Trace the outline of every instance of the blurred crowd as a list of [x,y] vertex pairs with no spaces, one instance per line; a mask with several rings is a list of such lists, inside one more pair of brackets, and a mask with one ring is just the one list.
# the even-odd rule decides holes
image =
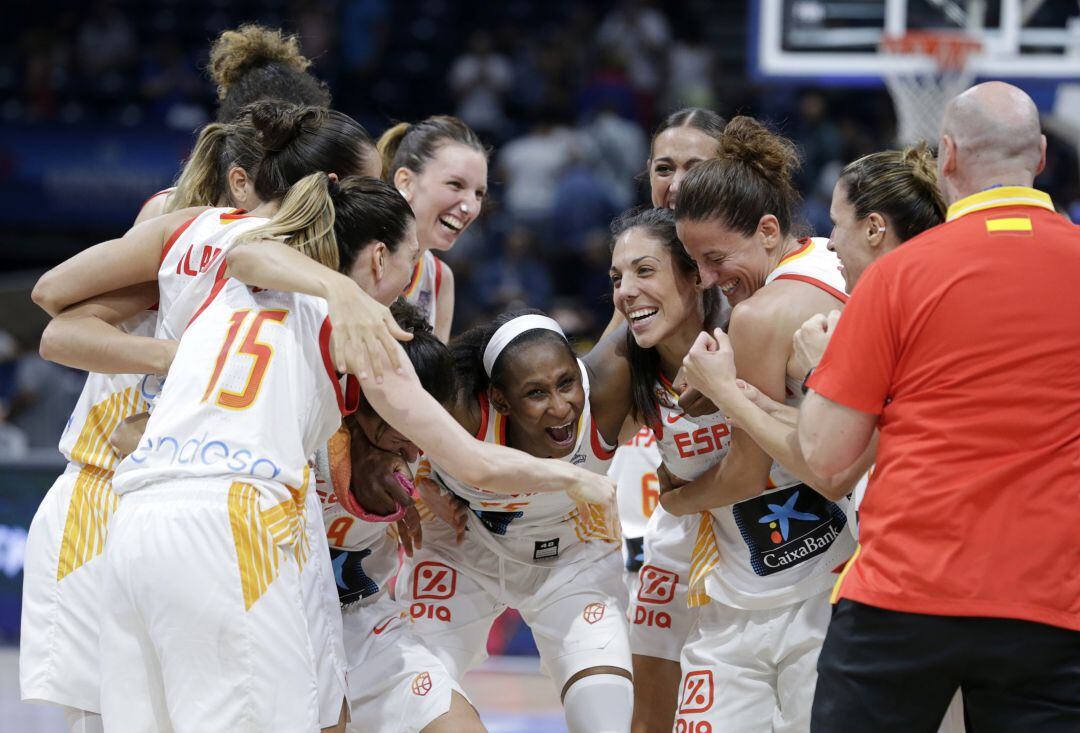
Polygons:
[[[83,4],[24,4],[8,9],[0,52],[0,122],[166,127],[193,131],[211,118],[215,92],[203,72],[210,38],[242,22],[255,21],[297,32],[317,75],[329,83],[335,106],[361,120],[375,136],[392,122],[451,111],[473,127],[491,147],[491,193],[482,216],[444,257],[454,268],[457,293],[454,332],[507,308],[527,304],[549,310],[578,335],[598,334],[610,316],[607,225],[617,212],[647,202],[643,185],[651,131],[664,115],[683,106],[710,107],[729,117],[744,112],[769,121],[799,143],[804,157],[801,186],[805,231],[827,236],[829,200],[838,169],[861,155],[891,147],[896,121],[885,89],[815,89],[754,83],[747,78],[746,4],[687,0],[676,3],[630,0],[481,3],[477,0],[161,0],[149,5],[131,0],[96,0]],[[79,389],[35,393],[38,382],[67,383],[0,332],[0,455],[17,453],[26,446],[52,446],[65,417],[44,421],[48,403],[74,399]],[[1052,144],[1047,170],[1038,183],[1066,208],[1080,209],[1076,156],[1067,144]]]

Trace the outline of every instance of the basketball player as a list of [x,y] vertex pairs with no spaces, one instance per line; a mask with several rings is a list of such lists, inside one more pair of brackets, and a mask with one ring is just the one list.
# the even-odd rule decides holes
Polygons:
[[[630,642],[634,660],[635,696],[633,730],[637,733],[671,729],[681,675],[679,660],[683,644],[696,616],[696,608],[688,605],[686,595],[691,559],[701,523],[700,516],[675,517],[657,505],[640,539],[643,557],[635,571],[641,573],[641,565],[648,565],[649,579],[639,578],[630,590]],[[672,114],[659,125],[652,138],[648,166],[648,176],[652,205],[657,208],[674,209],[683,179],[694,166],[715,156],[725,120],[714,111],[700,108],[685,108]],[[648,470],[653,477],[661,460],[659,448],[644,449],[622,446],[613,462],[650,463]],[[651,601],[643,604],[638,590],[655,582],[656,578],[674,579],[673,593],[664,596],[644,594]],[[619,475],[619,485],[644,486],[645,474],[636,473],[628,476]],[[726,322],[727,303],[719,296],[718,322]],[[641,428],[655,441],[652,429],[647,424]],[[677,368],[668,374],[669,382],[676,381]],[[669,395],[671,387],[665,385],[658,395]],[[662,624],[656,620],[659,613],[667,614]],[[616,307],[616,318],[621,320],[621,311]],[[652,375],[648,384],[658,380]],[[620,517],[624,505],[620,501]]]
[[[138,375],[90,373],[59,446],[69,465],[39,507],[28,538],[27,567],[24,577],[23,632],[20,648],[21,687],[24,699],[45,700],[63,705],[72,730],[100,730],[98,682],[98,634],[96,604],[96,559],[103,546],[108,518],[116,504],[110,490],[111,476],[119,457],[108,445],[109,434],[125,419],[146,409]],[[262,155],[252,129],[248,126],[213,124],[203,129],[181,180],[181,189],[200,189],[217,199],[239,195],[246,186],[234,184],[244,178]],[[176,345],[153,339],[156,314],[145,310],[122,323],[122,332],[137,340],[153,364],[166,367]],[[61,359],[69,344],[61,329],[53,328],[44,333],[40,351],[49,359]],[[229,168],[229,176],[215,176],[222,168]],[[100,343],[96,347],[106,350],[110,346]],[[117,354],[126,354],[123,343]],[[228,193],[224,190],[226,179],[230,184]]]
[[487,188],[487,151],[473,131],[456,117],[434,116],[416,123],[400,123],[387,130],[379,139],[378,146],[383,159],[385,179],[399,189],[416,212],[419,238],[424,253],[404,294],[408,301],[418,306],[431,322],[436,334],[445,344],[449,339],[454,311],[454,281],[450,268],[435,256],[432,250],[449,251],[464,230],[479,216]]
[[[412,616],[421,637],[456,680],[484,658],[487,635],[495,618],[508,606],[518,610],[530,626],[540,651],[542,666],[552,678],[563,701],[567,727],[572,731],[628,731],[632,709],[630,661],[622,610],[625,591],[613,518],[597,507],[578,507],[567,496],[539,494],[527,479],[498,494],[480,489],[434,456],[430,460],[432,477],[439,487],[468,504],[467,533],[441,522],[425,522],[423,547],[406,560],[396,586],[402,610]],[[618,336],[606,339],[582,361],[576,359],[558,323],[534,310],[502,315],[491,324],[464,333],[452,343],[459,380],[452,411],[463,427],[485,443],[514,446],[534,456],[549,456],[603,474],[628,408],[628,375]]]
[[[318,684],[299,567],[309,559],[304,517],[309,480],[306,457],[339,426],[341,414],[355,408],[356,389],[343,388],[329,358],[330,327],[324,300],[304,295],[252,289],[230,277],[218,281],[188,326],[139,448],[119,468],[113,487],[122,497],[105,557],[105,611],[102,634],[102,706],[105,723],[116,730],[219,729],[310,730],[319,724]],[[411,212],[395,191],[375,179],[346,178],[338,185],[321,173],[299,182],[285,199],[276,217],[247,233],[272,237],[300,222],[321,193],[329,200],[334,221],[331,237],[306,237],[306,245],[326,264],[349,276],[368,267],[371,248],[381,245],[402,263],[384,289],[386,303],[407,278],[416,244]],[[189,445],[190,455],[182,456],[174,445]],[[304,241],[305,226],[293,238]]]
[[[198,271],[209,266],[211,258],[238,235],[266,220],[260,217],[276,210],[281,184],[304,172],[305,161],[293,150],[319,150],[339,162],[364,168],[364,161],[378,161],[373,147],[359,126],[343,115],[331,115],[322,128],[312,124],[310,112],[263,102],[250,111],[251,122],[258,127],[258,137],[263,140],[291,136],[288,126],[307,117],[308,130],[279,146],[279,152],[259,165],[259,176],[253,183],[257,195],[266,196],[270,203],[258,205],[251,216],[242,216],[230,210],[191,210],[171,215],[179,226],[164,245],[168,225],[161,227],[158,241],[142,245],[145,250],[162,252],[145,258],[154,262],[159,287],[150,289],[148,297],[159,301],[158,315],[162,317],[156,339],[146,334],[133,346],[120,340],[136,338],[119,333],[93,317],[54,319],[42,340],[52,353],[45,354],[79,367],[105,371],[166,373],[176,342],[165,338],[161,328],[174,303]],[[336,610],[334,585],[325,549],[323,561],[305,564],[304,575],[312,612],[310,627],[323,635],[319,646],[327,650],[319,656],[324,715],[319,718],[326,728],[338,723],[345,697],[345,657],[341,641],[340,622],[319,609]],[[227,159],[236,139],[250,145],[254,135],[243,130],[218,137],[227,144],[198,146],[180,181],[201,179],[210,183],[205,188],[221,187],[212,178],[226,166],[205,159],[204,155]],[[313,507],[307,514],[315,524],[310,533],[321,538],[323,533],[315,497]],[[371,302],[350,279],[342,290],[347,300],[351,292]],[[95,613],[81,613],[83,627],[94,622]],[[146,234],[153,221],[131,231]],[[260,253],[272,261],[274,245]],[[117,274],[116,266],[106,265],[109,275]],[[319,595],[329,595],[331,603],[320,602]],[[136,299],[134,309],[149,305]],[[241,149],[248,158],[254,157],[250,150]],[[83,277],[81,284],[87,285],[92,278]],[[187,175],[194,168],[200,175]],[[286,254],[295,254],[282,244]],[[96,661],[86,665],[96,670]],[[289,110],[296,118],[290,123]],[[317,264],[301,256],[305,263]]]
[[[829,618],[828,591],[835,578],[832,571],[849,557],[855,544],[845,528],[845,500],[833,504],[804,483],[817,477],[786,471],[743,430],[735,428],[726,458],[691,483],[660,498],[663,506],[676,515],[710,510],[717,555],[695,557],[700,569],[689,592],[705,591],[709,598],[682,653],[682,683],[676,725],[695,730],[703,725],[734,731],[758,731],[771,725],[776,732],[807,729],[816,671],[815,663]],[[685,177],[676,206],[678,234],[697,264],[703,286],[718,285],[733,306],[729,329],[740,377],[777,402],[799,389],[803,374],[795,374],[791,339],[797,327],[813,314],[830,312],[846,299],[836,257],[823,240],[797,239],[792,232],[792,211],[798,199],[791,180],[799,162],[793,145],[749,117],[736,117],[724,129],[718,158],[699,165]]]
[[[946,208],[937,183],[936,161],[925,144],[901,151],[891,150],[866,155],[845,167],[835,185],[830,213],[834,226],[828,247],[837,253],[849,292],[870,263],[916,235],[944,221]],[[786,457],[785,449],[795,429],[798,409],[784,405],[759,406],[746,399],[747,390],[734,384],[734,370],[728,337],[720,331],[712,336],[716,343],[707,345],[710,350],[694,348],[687,360],[687,378],[775,458],[793,470],[801,470]],[[840,313],[834,312],[827,317],[820,314],[811,317],[795,334],[794,350],[800,369],[808,371],[817,366]],[[939,729],[939,733],[962,733],[964,726],[962,703],[958,692]],[[862,480],[855,487],[848,516],[850,528],[857,533],[855,515],[866,484]]]

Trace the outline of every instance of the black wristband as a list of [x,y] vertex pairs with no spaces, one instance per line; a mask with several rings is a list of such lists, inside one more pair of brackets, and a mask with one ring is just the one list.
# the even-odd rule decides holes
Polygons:
[[801,386],[802,393],[804,396],[807,394],[808,390],[807,382],[814,372],[816,367],[811,367],[802,381]]

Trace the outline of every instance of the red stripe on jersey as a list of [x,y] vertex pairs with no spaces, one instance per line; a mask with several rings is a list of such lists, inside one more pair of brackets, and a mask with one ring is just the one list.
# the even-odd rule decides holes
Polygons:
[[594,455],[604,461],[610,460],[615,455],[615,447],[609,450],[604,447],[602,438],[599,433],[598,427],[594,421],[592,421],[592,427],[591,444]]
[[169,187],[161,190],[149,197],[140,205],[139,209],[140,211],[148,204],[156,198],[163,195],[168,195],[175,191],[175,187]]
[[185,329],[190,326],[199,315],[208,307],[221,291],[229,279],[223,279],[214,283],[207,297],[195,312],[185,327]]
[[808,283],[823,290],[839,300],[843,303],[847,303],[849,296],[824,282],[818,279],[803,275],[795,274],[783,274],[776,277],[774,280],[793,280]]
[[797,250],[784,257],[778,264],[778,267],[795,258],[805,252],[813,243],[812,239],[810,237],[806,237],[798,240],[802,246]]
[[251,217],[242,209],[234,209],[234,210],[220,215],[220,221],[230,221],[242,219]]
[[435,280],[434,293],[437,300],[441,287],[442,275],[444,264],[436,257],[434,257],[435,267]]
[[345,416],[353,413],[358,409],[362,395],[362,388],[357,378],[349,373],[346,377],[345,402],[345,407],[342,413]]
[[482,393],[478,395],[478,400],[481,412],[481,416],[480,425],[475,437],[479,440],[483,441],[485,439],[490,411],[489,403],[486,395]]
[[[340,411],[343,415],[349,414],[346,402],[346,397],[343,393],[337,371],[330,353],[330,342],[332,327],[328,315],[324,320],[320,329],[319,339],[320,349],[325,370],[333,386]],[[354,404],[351,411],[355,411],[356,405]]]
[[176,241],[183,233],[198,217],[198,215],[194,216],[176,229],[163,246],[159,263],[159,267],[161,263],[163,263],[173,245],[174,245]]

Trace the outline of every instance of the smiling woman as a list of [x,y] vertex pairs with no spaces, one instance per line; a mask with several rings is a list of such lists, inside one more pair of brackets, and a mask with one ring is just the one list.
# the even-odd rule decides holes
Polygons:
[[387,130],[377,142],[383,161],[383,177],[397,188],[411,205],[417,217],[418,236],[423,255],[404,294],[407,300],[420,308],[429,319],[438,337],[445,342],[449,339],[454,308],[454,284],[451,270],[429,251],[434,250],[446,251],[452,248],[460,234],[479,216],[487,188],[487,151],[473,130],[453,116],[434,116],[417,123],[400,123]]

